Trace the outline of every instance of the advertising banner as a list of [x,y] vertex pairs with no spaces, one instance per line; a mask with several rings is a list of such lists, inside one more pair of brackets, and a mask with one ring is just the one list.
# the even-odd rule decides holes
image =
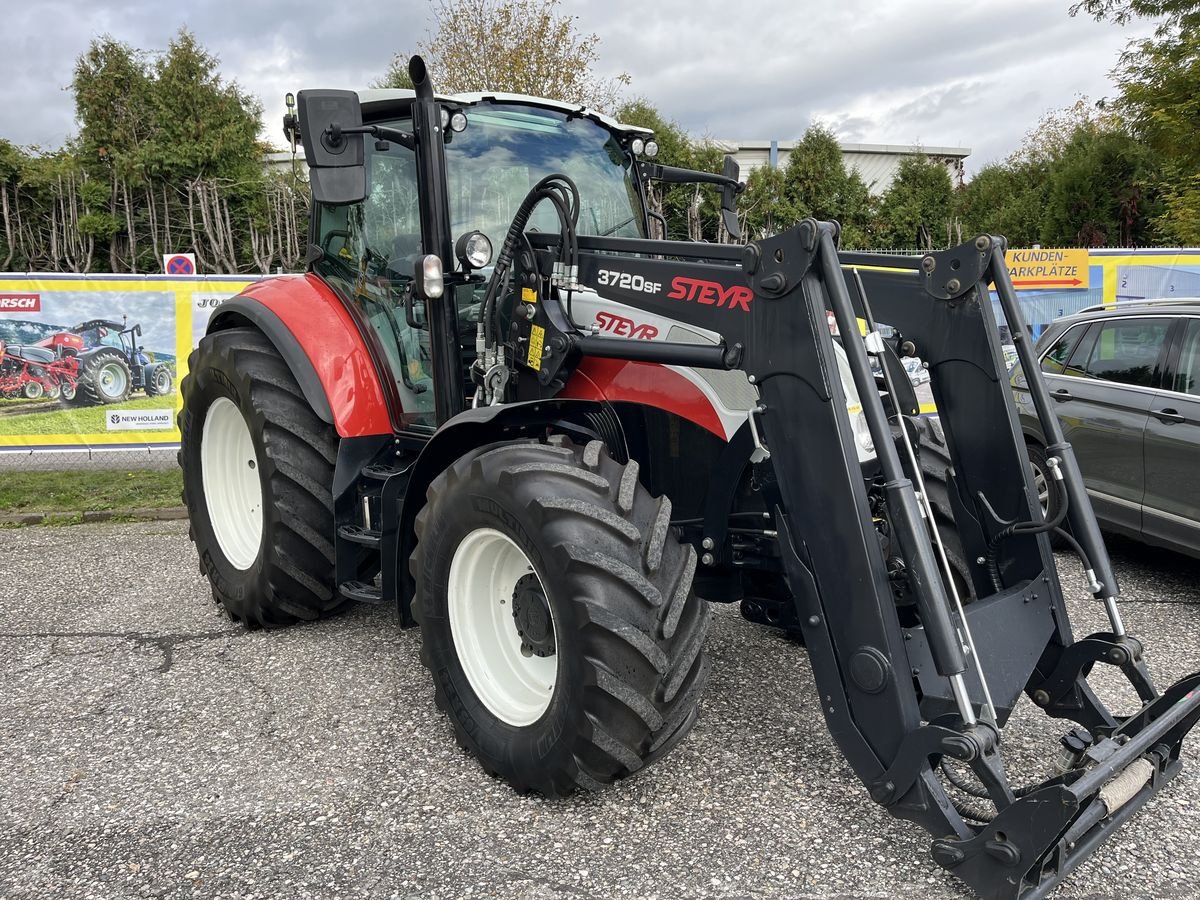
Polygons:
[[221,277],[0,275],[0,451],[168,447],[179,444],[176,416],[180,407],[179,381],[186,373],[187,356],[203,333],[212,310],[224,299],[235,295],[255,279],[251,277]]
[[[178,384],[186,373],[188,355],[202,337],[213,309],[257,279],[252,276],[0,275],[0,452],[15,451],[171,448],[179,443],[176,419],[181,403]],[[1090,306],[1159,298],[1200,297],[1200,250],[1064,250],[1032,248],[1010,250],[1009,267],[1017,281],[1025,319],[1036,336],[1054,319]],[[175,255],[163,263],[186,271]]]

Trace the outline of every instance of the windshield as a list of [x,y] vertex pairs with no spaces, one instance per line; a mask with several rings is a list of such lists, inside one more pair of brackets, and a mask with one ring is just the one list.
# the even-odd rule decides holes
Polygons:
[[[454,135],[446,147],[450,216],[454,236],[475,229],[482,231],[499,247],[522,200],[537,182],[549,174],[565,174],[575,182],[580,192],[579,234],[644,237],[640,206],[629,170],[630,160],[614,135],[592,120],[534,107],[482,104],[466,109],[469,124],[465,131]],[[531,229],[556,233],[560,228],[554,208],[545,202],[536,209],[529,223]]]

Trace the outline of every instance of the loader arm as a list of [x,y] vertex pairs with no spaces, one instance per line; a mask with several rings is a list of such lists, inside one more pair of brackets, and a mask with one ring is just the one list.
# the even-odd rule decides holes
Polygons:
[[[873,799],[898,817],[914,820],[934,836],[933,858],[988,898],[1041,897],[1178,771],[1181,741],[1200,716],[1199,674],[1158,695],[1145,669],[1140,642],[1125,634],[1116,605],[1118,588],[1071,450],[1062,435],[1026,341],[1016,344],[1054,455],[1058,458],[1074,531],[1090,564],[1095,595],[1107,604],[1112,630],[1075,643],[1012,403],[988,286],[994,283],[1013,335],[1026,334],[1003,260],[1003,240],[985,235],[961,247],[912,259],[837,252],[835,224],[807,220],[781,235],[743,247],[578,236],[572,265],[564,266],[561,237],[529,234],[535,253],[514,265],[509,353],[518,384],[509,401],[554,396],[584,355],[745,372],[761,398],[748,419],[775,473],[771,502],[783,567],[805,635],[824,716],[839,747]],[[976,600],[965,607],[940,575],[938,540],[928,529],[919,473],[907,458],[904,426],[884,405],[870,369],[871,340],[844,339],[845,351],[878,457],[878,469],[863,475],[826,313],[832,311],[842,335],[858,335],[857,318],[897,325],[931,366],[935,396],[951,459],[951,500],[969,561]],[[1049,714],[1077,722],[1075,766],[1037,788],[1015,788],[1003,769],[1000,732],[1022,691]],[[569,321],[570,292],[581,288],[724,336],[716,346],[598,337]],[[1145,702],[1139,713],[1123,719],[1107,709],[1086,683],[1096,663],[1121,668]],[[886,496],[888,526],[902,556],[904,586],[915,598],[916,619],[898,614],[896,570],[889,571],[868,500],[868,480]],[[962,813],[938,772],[943,758],[970,769],[996,812],[985,821]]]

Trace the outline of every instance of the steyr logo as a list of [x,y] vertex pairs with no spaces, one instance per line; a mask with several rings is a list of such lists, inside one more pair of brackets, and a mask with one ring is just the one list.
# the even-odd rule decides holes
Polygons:
[[34,293],[25,293],[21,294],[0,294],[0,312],[40,312],[40,294]]
[[601,311],[596,313],[596,325],[600,330],[624,337],[630,337],[642,339],[653,339],[660,333],[655,325],[638,323],[631,319],[605,311]]
[[749,287],[736,285],[727,287],[716,282],[679,276],[672,279],[671,290],[667,296],[672,299],[694,302],[704,305],[712,305],[749,312],[749,304],[755,295]]

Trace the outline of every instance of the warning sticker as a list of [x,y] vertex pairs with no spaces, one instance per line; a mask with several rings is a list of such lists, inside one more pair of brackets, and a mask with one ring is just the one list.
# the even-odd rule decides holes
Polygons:
[[544,336],[545,330],[542,326],[534,325],[531,328],[530,341],[527,361],[530,368],[540,370],[543,351]]
[[533,288],[527,287],[522,287],[522,300],[523,302],[532,304],[537,302],[537,293]]

